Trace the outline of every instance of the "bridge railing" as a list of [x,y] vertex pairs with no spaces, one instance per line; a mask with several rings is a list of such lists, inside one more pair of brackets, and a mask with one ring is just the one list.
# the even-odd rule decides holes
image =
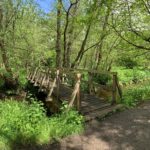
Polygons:
[[[70,69],[69,72],[73,71],[71,72],[81,73],[81,91],[82,91],[86,92],[85,91],[90,94],[95,94],[93,95],[97,94],[96,91],[99,88],[103,88],[107,90],[111,91],[111,93],[112,101],[111,99],[112,104],[115,104],[117,100],[118,96],[119,96],[121,100],[122,98],[122,92],[121,88],[119,84],[117,72],[101,71],[94,70],[78,69]],[[98,76],[101,75],[101,77],[109,76],[110,77],[110,81],[107,85],[99,83],[93,79]],[[66,68],[63,70],[67,70]],[[84,86],[86,85],[86,87],[82,87]],[[83,77],[85,76],[86,78]]]
[[[59,99],[60,85],[61,84],[65,84],[73,89],[72,94],[70,98],[69,105],[69,107],[72,107],[74,105],[76,106],[78,110],[80,110],[81,104],[81,92],[86,92],[90,94],[95,94],[96,96],[97,89],[102,87],[106,88],[106,87],[110,89],[111,93],[112,100],[111,101],[112,104],[115,104],[117,99],[117,93],[122,99],[122,91],[119,85],[118,81],[118,77],[116,72],[101,72],[94,70],[77,69],[59,68],[46,68],[48,69],[42,68],[37,68],[35,69],[30,71],[28,76],[28,80],[30,80],[36,87],[37,85],[41,88],[38,89],[41,91],[44,89],[41,87],[45,86],[48,93],[48,95],[47,100],[52,101],[52,99],[51,97],[55,87],[56,89],[56,94],[57,100]],[[102,85],[93,79],[99,75],[108,75],[111,77],[111,82],[108,84],[110,85]],[[81,86],[85,85],[88,87],[84,88]]]
[[[37,68],[35,69],[30,71],[27,78],[30,82],[34,84],[34,86],[38,86],[39,87],[39,91],[44,91],[45,89],[47,93],[48,93],[46,101],[52,101],[52,94],[54,90],[55,87],[56,91],[56,99],[59,100],[59,95],[60,85],[62,84],[66,84],[73,88],[72,94],[70,97],[69,103],[68,105],[69,107],[76,106],[76,107],[79,111],[81,103],[80,98],[80,87],[81,75],[80,73],[76,73],[67,71],[64,69],[54,69],[56,68],[49,69]],[[43,87],[44,85],[44,89]]]

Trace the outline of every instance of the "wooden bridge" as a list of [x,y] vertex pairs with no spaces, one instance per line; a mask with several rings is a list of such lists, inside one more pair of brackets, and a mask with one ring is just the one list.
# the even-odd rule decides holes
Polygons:
[[[31,70],[28,75],[28,80],[33,86],[38,87],[39,92],[43,92],[46,93],[47,97],[45,101],[48,105],[52,107],[53,112],[57,112],[59,110],[60,106],[63,101],[67,101],[68,103],[69,108],[71,107],[75,107],[79,112],[85,116],[86,121],[99,117],[102,117],[115,110],[116,109],[120,108],[121,105],[117,104],[117,100],[121,98],[122,98],[122,92],[119,86],[118,81],[117,73],[113,72],[102,72],[79,69],[76,70],[70,69],[61,68],[61,69],[50,68],[46,69],[36,68],[35,70]],[[99,75],[107,76],[106,75],[110,76],[110,83],[107,85],[102,85],[98,83],[93,79]],[[102,91],[108,92],[108,90],[110,95],[109,99],[102,96],[103,95]]]

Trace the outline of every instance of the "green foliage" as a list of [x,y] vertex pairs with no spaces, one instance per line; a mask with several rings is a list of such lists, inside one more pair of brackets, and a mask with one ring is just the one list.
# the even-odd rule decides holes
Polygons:
[[75,133],[78,133],[82,131],[83,127],[82,122],[83,124],[83,119],[75,110],[71,110],[66,113],[63,108],[62,110],[63,110],[61,114],[54,116],[50,118],[46,117],[44,109],[42,104],[36,101],[32,101],[30,105],[26,102],[19,102],[12,100],[7,100],[3,102],[0,102],[0,114],[1,118],[0,123],[0,149],[9,149],[11,146],[11,144],[19,143],[22,144],[33,143],[31,144],[38,143],[46,143],[50,140],[55,139],[57,139],[61,137]]
[[4,79],[0,78],[0,89],[2,89],[3,88],[5,83]]
[[118,62],[120,66],[122,66],[128,69],[132,69],[138,65],[136,61],[134,60],[132,59],[134,58],[126,57],[121,57]]
[[124,92],[123,98],[123,102],[126,106],[131,107],[131,106],[135,106],[139,103],[144,100],[148,100],[150,97],[150,87],[148,84],[147,86],[139,87],[134,87],[130,88],[125,91]]
[[7,89],[5,87],[6,80],[11,79],[12,79],[16,78],[17,80],[15,81],[18,81],[19,87],[19,88],[24,89],[26,86],[27,82],[26,75],[27,77],[26,72],[24,69],[17,70],[13,69],[14,75],[16,76],[12,77],[13,76],[9,73],[5,71],[7,70],[3,69],[0,69],[1,73],[0,71],[0,89],[4,90],[4,88],[6,93],[7,91]]
[[68,107],[67,103],[64,103],[62,107],[61,108],[61,114],[59,114],[51,118],[50,121],[51,122],[50,126],[52,133],[51,131],[50,136],[54,139],[59,139],[61,137],[69,135],[75,133],[80,133],[83,129],[83,120],[84,122],[83,116],[79,115],[78,112],[73,109],[72,109],[68,111]]
[[95,82],[100,84],[105,85],[108,83],[109,83],[110,79],[111,81],[111,76],[107,74],[99,74],[95,76],[94,75],[93,79]]
[[81,88],[81,91],[83,91],[87,93],[88,93],[89,89],[88,87],[88,83],[86,82],[82,82],[81,80],[81,86],[80,84]]
[[4,68],[0,68],[0,90],[4,90],[5,82],[5,78],[7,77],[11,77],[11,75],[7,72],[6,71]]
[[19,84],[21,88],[25,88],[27,84],[27,78],[26,80],[27,75],[25,71],[26,70],[20,70],[19,75]]
[[126,69],[121,67],[117,67],[112,70],[118,72],[118,76],[120,81],[123,83],[128,83],[130,81],[135,81],[135,82],[142,79],[147,78],[150,76],[150,71],[138,68],[130,69]]

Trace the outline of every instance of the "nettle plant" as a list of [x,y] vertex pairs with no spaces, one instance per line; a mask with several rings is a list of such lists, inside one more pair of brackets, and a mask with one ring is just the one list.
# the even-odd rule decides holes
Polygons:
[[0,149],[9,149],[10,148],[12,143],[25,144],[32,144],[36,143],[41,144],[48,143],[50,140],[57,139],[73,134],[77,134],[83,131],[83,123],[84,121],[82,116],[78,114],[78,112],[73,109],[66,111],[68,107],[66,103],[62,105],[61,109],[61,113],[58,114],[50,117],[47,117],[43,105],[43,103],[37,101],[32,98],[29,104],[27,101],[20,102],[13,100],[5,100],[4,102],[0,101],[0,117],[1,115],[0,124]]

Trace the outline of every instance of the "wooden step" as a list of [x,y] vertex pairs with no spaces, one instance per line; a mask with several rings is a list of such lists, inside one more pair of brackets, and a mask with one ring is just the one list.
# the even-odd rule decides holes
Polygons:
[[88,101],[85,100],[81,102],[82,106],[85,107],[90,105],[91,106],[97,106],[102,105],[110,102],[95,101],[96,100]]
[[84,116],[85,115],[97,110],[102,110],[106,108],[111,106],[111,104],[110,103],[107,103],[103,104],[102,105],[100,104],[95,106],[91,106],[81,107],[81,112]]
[[85,115],[85,121],[90,121],[96,118],[102,118],[106,116],[108,114],[114,111],[115,110],[120,109],[124,106],[120,104],[116,105],[115,105],[105,108],[107,109],[100,110],[102,109],[94,111],[89,113],[90,114]]

